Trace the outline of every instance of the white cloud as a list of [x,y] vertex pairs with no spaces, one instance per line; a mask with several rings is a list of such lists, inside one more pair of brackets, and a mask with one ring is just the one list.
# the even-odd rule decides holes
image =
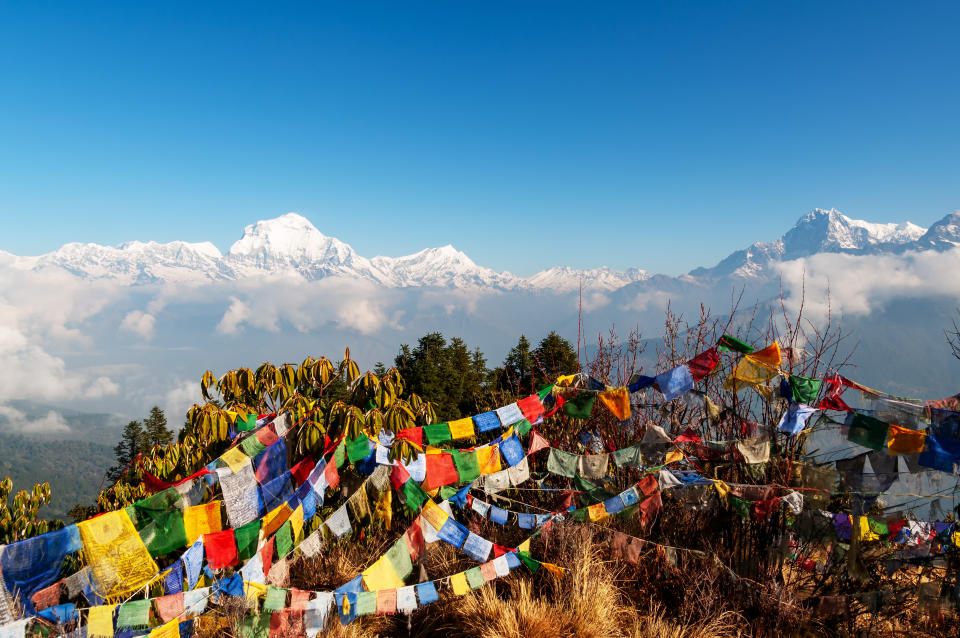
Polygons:
[[641,292],[636,295],[634,299],[622,306],[623,310],[642,312],[652,309],[665,309],[671,299],[671,293],[664,291],[651,290],[649,291]]
[[153,315],[136,310],[130,312],[125,316],[120,325],[120,329],[139,336],[148,341],[154,337],[156,320]]
[[785,262],[779,265],[788,310],[796,313],[805,294],[805,311],[813,311],[813,316],[825,316],[828,300],[833,311],[854,315],[866,315],[897,297],[924,297],[943,296],[960,298],[960,278],[954,274],[960,271],[960,248],[944,252],[929,251],[905,253],[901,255],[869,255],[857,256],[825,253],[806,258]]
[[175,431],[182,425],[187,411],[194,403],[203,403],[199,381],[191,381],[179,380],[167,391],[162,404],[162,408],[167,418],[169,427]]
[[605,294],[598,292],[594,292],[588,294],[581,299],[577,299],[576,303],[581,304],[584,312],[591,312],[606,306],[610,303],[610,298]]
[[0,415],[3,419],[2,430],[6,432],[27,433],[33,434],[60,433],[69,432],[71,429],[60,413],[52,410],[38,419],[30,420],[25,413],[10,406],[0,405]]

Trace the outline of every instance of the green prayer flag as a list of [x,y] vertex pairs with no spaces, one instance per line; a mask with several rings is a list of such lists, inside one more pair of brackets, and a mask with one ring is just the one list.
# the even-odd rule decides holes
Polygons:
[[257,414],[246,415],[243,419],[238,419],[235,425],[237,431],[250,431],[255,429],[257,420]]
[[164,555],[187,546],[187,542],[182,513],[183,505],[182,497],[176,489],[171,487],[134,503],[126,509],[152,557]]
[[444,422],[425,426],[423,428],[423,433],[426,438],[428,443],[432,445],[451,440],[452,438],[448,423]]
[[362,435],[354,439],[347,441],[347,455],[350,462],[354,464],[366,458],[370,453],[370,439],[364,435]]
[[516,434],[519,436],[523,436],[530,432],[533,426],[527,419],[523,419],[515,424],[514,425]]
[[285,558],[293,547],[294,543],[292,536],[292,527],[291,523],[288,519],[277,531],[275,535],[275,548],[278,559]]
[[636,504],[630,505],[614,515],[622,520],[629,520],[633,518],[636,513],[639,509],[639,503],[634,503]]
[[616,450],[612,455],[617,467],[638,467],[643,466],[641,450],[638,444]]
[[792,390],[793,398],[795,402],[813,405],[818,397],[822,381],[818,379],[809,378],[792,375],[790,375],[789,382]]
[[451,450],[451,452],[460,483],[468,483],[473,481],[480,476],[479,466],[476,451],[467,451]]
[[252,458],[256,456],[261,452],[266,449],[267,446],[263,445],[255,436],[247,436],[239,445],[244,454]]
[[484,585],[486,581],[483,577],[480,566],[476,566],[469,569],[465,572],[466,579],[471,589],[474,590],[478,589]]
[[875,450],[880,450],[884,448],[889,428],[888,424],[877,419],[857,413],[853,413],[852,423],[849,428],[848,436],[848,440],[868,448]]
[[581,492],[581,501],[586,505],[590,505],[605,501],[617,495],[604,489],[602,485],[594,483],[586,479],[579,475],[574,476],[574,488]]
[[441,486],[438,493],[441,500],[446,500],[457,494],[458,488],[450,485],[445,486]]
[[568,516],[576,522],[586,522],[588,519],[588,512],[586,508],[579,508],[568,512],[564,514],[565,517]]
[[573,478],[575,475],[579,456],[569,453],[554,448],[550,448],[547,463],[547,468],[548,472],[569,478]]
[[149,599],[145,600],[137,600],[125,602],[120,606],[116,623],[117,629],[122,629],[126,628],[135,629],[145,628],[149,626],[149,615],[151,608],[152,600]]
[[588,419],[591,415],[596,396],[595,394],[582,393],[566,400],[563,406],[564,413],[571,418],[582,419]]
[[413,568],[406,535],[404,535],[387,551],[386,558],[400,579],[406,579],[412,572]]
[[727,500],[731,510],[743,519],[748,520],[751,518],[752,506],[751,502],[735,496],[731,494],[727,494]]
[[416,481],[409,479],[405,482],[403,490],[405,500],[408,508],[414,512],[419,511],[423,504],[429,497],[429,496]]
[[754,348],[748,344],[730,335],[723,335],[718,342],[718,349],[721,351],[733,351],[745,354],[749,354],[753,352]]
[[376,614],[377,592],[357,592],[356,616],[360,616]]
[[234,534],[237,546],[238,560],[245,560],[256,554],[261,521],[256,519],[255,521],[234,529]]
[[538,391],[538,396],[542,403],[546,398],[546,397],[550,395],[555,385],[556,384],[551,384],[546,386]]
[[287,592],[288,590],[284,588],[280,588],[269,585],[267,591],[263,607],[264,611],[278,611],[283,610],[286,606]]
[[523,551],[518,551],[517,556],[527,567],[532,573],[536,573],[540,567],[540,563],[534,559],[532,557],[529,552]]
[[271,615],[270,613],[248,615],[243,621],[241,632],[242,638],[269,638]]
[[868,518],[868,524],[871,531],[876,534],[882,537],[885,537],[889,535],[889,529],[888,525],[885,521],[871,518]]
[[335,465],[338,469],[342,468],[346,461],[346,438],[341,439],[334,452],[334,459]]

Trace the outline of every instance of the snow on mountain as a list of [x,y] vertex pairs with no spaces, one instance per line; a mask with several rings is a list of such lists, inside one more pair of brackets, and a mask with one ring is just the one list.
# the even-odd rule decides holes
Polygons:
[[526,279],[527,283],[535,288],[544,288],[564,292],[571,292],[579,289],[581,284],[581,277],[584,289],[592,289],[615,290],[628,284],[644,280],[650,277],[647,271],[636,268],[631,268],[624,272],[611,269],[607,267],[585,270],[579,270],[564,266],[556,266],[537,273]]
[[[657,280],[646,271],[634,268],[622,272],[605,267],[583,270],[558,265],[525,278],[477,265],[467,255],[448,245],[398,257],[362,257],[348,244],[320,232],[308,219],[293,212],[249,225],[224,256],[210,242],[192,243],[177,241],[166,243],[132,241],[113,247],[87,243],[70,243],[51,253],[37,257],[20,257],[0,252],[0,266],[23,270],[59,267],[86,279],[115,279],[132,285],[160,282],[189,283],[238,280],[262,274],[289,273],[311,280],[332,276],[362,279],[392,288],[423,287],[492,288],[502,290],[547,290],[565,294],[578,290],[582,282],[585,290],[612,291],[643,282],[649,289]],[[900,224],[878,224],[850,218],[834,210],[815,209],[804,216],[777,241],[755,243],[737,251],[710,268],[697,268],[680,279],[710,283],[726,276],[740,280],[762,280],[771,275],[776,263],[826,252],[857,254],[895,253],[910,250],[944,250],[960,245],[960,211],[954,212],[927,229],[908,222]]]
[[722,277],[732,277],[742,279],[759,279],[769,274],[769,267],[777,262],[801,258],[820,253],[873,254],[888,252],[901,252],[908,249],[923,249],[916,242],[927,233],[926,229],[910,222],[881,224],[852,219],[833,209],[826,210],[817,208],[804,216],[782,237],[772,242],[757,242],[746,248],[733,253],[712,268],[701,267],[691,271],[690,275],[697,278],[716,279]]
[[467,255],[450,245],[437,248],[426,249],[410,255],[396,258],[379,256],[372,258],[372,263],[393,286],[436,286],[516,288],[522,286],[522,280],[508,272],[500,273],[488,268],[476,265]]
[[177,241],[167,243],[131,241],[115,247],[88,243],[70,243],[51,253],[37,257],[22,257],[14,266],[23,269],[41,269],[47,267],[59,267],[80,277],[93,279],[102,278],[117,279],[132,283],[147,283],[161,281],[190,281],[219,279],[225,275],[219,250],[210,242],[192,243]]
[[955,211],[937,222],[930,227],[924,235],[919,238],[916,242],[917,248],[924,249],[947,250],[955,247],[960,246],[960,211]]

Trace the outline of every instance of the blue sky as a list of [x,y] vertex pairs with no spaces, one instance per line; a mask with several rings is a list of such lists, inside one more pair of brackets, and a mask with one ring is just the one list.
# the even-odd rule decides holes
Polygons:
[[225,251],[247,223],[295,210],[366,255],[398,255],[450,242],[481,264],[526,275],[552,265],[638,267],[673,274],[714,262],[744,244],[777,237],[813,206],[836,207],[855,218],[928,224],[960,206],[960,95],[957,3],[691,3],[438,2],[434,3],[167,3],[0,3],[0,249],[20,254],[45,253],[68,241],[211,240]]

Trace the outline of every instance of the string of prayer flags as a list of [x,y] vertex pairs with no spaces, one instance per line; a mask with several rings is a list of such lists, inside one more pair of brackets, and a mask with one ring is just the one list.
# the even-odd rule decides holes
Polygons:
[[601,401],[604,405],[617,419],[622,421],[629,419],[631,415],[631,411],[628,390],[624,387],[610,388],[603,391],[598,395]]
[[[133,525],[126,510],[120,509],[77,524],[85,558],[90,567],[99,594],[104,597],[123,596],[149,582],[160,571]],[[4,553],[10,550],[8,546]]]

